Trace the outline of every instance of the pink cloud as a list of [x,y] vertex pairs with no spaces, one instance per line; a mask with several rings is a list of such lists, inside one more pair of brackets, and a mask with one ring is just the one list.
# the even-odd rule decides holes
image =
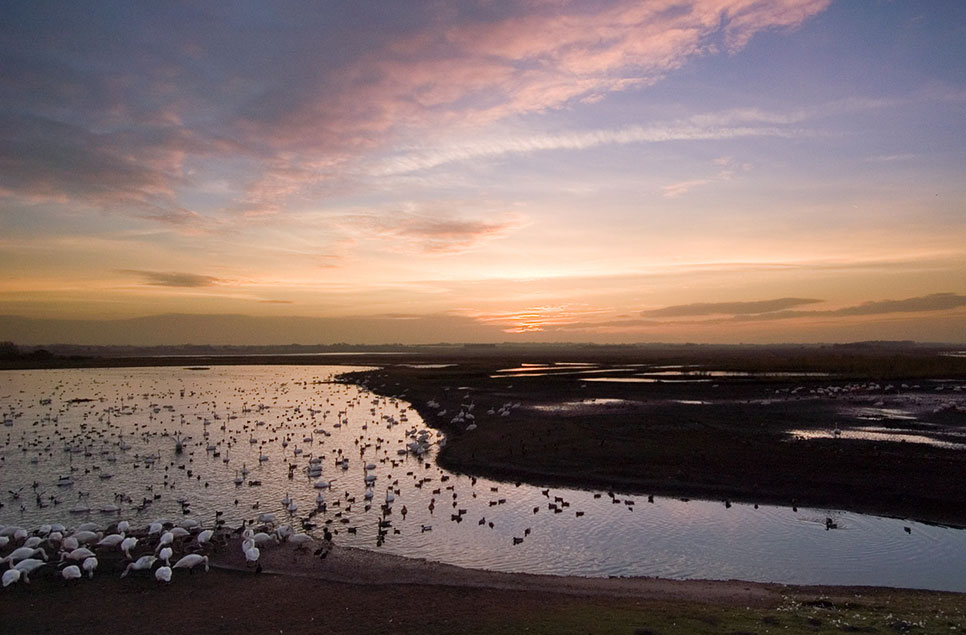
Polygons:
[[336,220],[336,224],[352,232],[371,238],[380,238],[395,251],[415,251],[430,254],[447,254],[464,252],[483,242],[506,236],[524,224],[523,218],[505,215],[492,219],[459,217],[451,214],[400,212],[383,214],[360,214],[346,216]]
[[[609,94],[653,83],[697,56],[715,53],[717,38],[733,53],[764,29],[793,28],[827,7],[831,0],[613,0],[597,3],[570,1],[500,5],[486,16],[464,17],[455,6],[424,23],[415,19],[398,28],[387,28],[346,54],[323,38],[311,38],[309,29],[321,16],[308,15],[291,27],[298,43],[287,49],[287,41],[254,48],[244,63],[204,47],[234,47],[233,34],[213,11],[210,35],[194,25],[178,25],[189,33],[171,32],[170,50],[132,48],[114,73],[103,75],[96,51],[55,68],[26,69],[15,81],[36,113],[27,120],[2,122],[12,133],[0,154],[6,191],[18,197],[69,198],[102,208],[167,223],[199,221],[180,198],[197,184],[190,166],[203,170],[219,159],[245,156],[252,164],[236,179],[224,212],[263,216],[278,213],[289,199],[324,184],[352,177],[374,152],[414,139],[447,134],[517,116],[598,101]],[[43,70],[44,86],[27,81]],[[73,70],[88,61],[86,74]]]

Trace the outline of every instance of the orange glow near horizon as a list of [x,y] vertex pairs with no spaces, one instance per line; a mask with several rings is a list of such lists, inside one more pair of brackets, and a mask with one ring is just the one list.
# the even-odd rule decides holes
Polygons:
[[[394,6],[299,9],[297,20],[281,9],[193,17],[171,7],[152,15],[71,17],[20,7],[10,21],[20,48],[0,43],[12,66],[0,112],[10,134],[0,152],[0,338],[29,343],[68,341],[190,341],[201,332],[186,316],[219,316],[226,328],[203,333],[244,344],[246,317],[299,341],[668,341],[757,342],[898,339],[966,342],[966,158],[966,86],[962,73],[961,10],[951,5],[859,8],[830,0],[693,0],[513,3],[481,9],[469,0],[440,13],[428,4],[410,5],[403,20]],[[138,54],[148,34],[159,49],[155,57]],[[104,32],[116,35],[106,61]],[[238,28],[247,34],[241,56]]]

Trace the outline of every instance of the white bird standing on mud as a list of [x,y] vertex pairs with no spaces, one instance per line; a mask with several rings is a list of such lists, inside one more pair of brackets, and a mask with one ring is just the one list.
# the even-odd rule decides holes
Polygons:
[[92,579],[94,571],[97,567],[99,563],[96,557],[89,557],[82,562],[81,568],[88,573],[88,577]]
[[10,569],[4,572],[2,576],[2,586],[5,587],[9,586],[15,583],[21,579],[21,571],[15,568],[14,569]]
[[121,543],[120,548],[125,555],[128,559],[132,559],[130,551],[135,547],[138,541],[138,537],[129,536],[124,539]]
[[128,564],[128,565],[120,577],[122,578],[127,576],[130,572],[134,571],[149,570],[157,559],[155,556],[150,555],[146,555],[141,557],[136,561]]
[[184,556],[173,565],[172,569],[184,568],[190,571],[199,565],[203,563],[206,572],[209,572],[208,556],[202,556],[198,554],[189,554]]

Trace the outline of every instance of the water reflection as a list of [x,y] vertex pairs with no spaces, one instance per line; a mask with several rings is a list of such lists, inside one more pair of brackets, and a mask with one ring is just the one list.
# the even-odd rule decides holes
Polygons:
[[[966,590],[966,532],[889,519],[838,512],[680,500],[609,492],[520,486],[448,473],[436,467],[434,456],[440,439],[404,401],[379,397],[359,387],[332,383],[333,374],[351,369],[331,367],[212,367],[206,370],[161,368],[0,372],[0,410],[3,414],[0,478],[5,488],[0,524],[35,527],[45,522],[76,524],[90,519],[105,525],[123,518],[143,526],[158,518],[193,517],[211,527],[218,511],[232,525],[265,513],[317,535],[328,526],[341,544],[493,570],[598,576],[645,575],[684,578],[736,578],[794,583],[878,584]],[[612,401],[598,402],[577,402],[582,407],[607,407]],[[838,529],[825,531],[825,518],[833,517]],[[476,424],[486,425],[486,413],[476,413]],[[511,408],[506,416],[525,418],[522,412]],[[472,413],[472,396],[466,396],[466,409]]]

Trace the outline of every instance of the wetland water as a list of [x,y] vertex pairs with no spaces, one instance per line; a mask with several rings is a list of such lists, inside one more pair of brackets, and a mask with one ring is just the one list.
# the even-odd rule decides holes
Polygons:
[[[966,531],[832,510],[743,505],[635,495],[519,485],[446,473],[433,460],[441,438],[405,401],[382,398],[360,387],[331,382],[336,374],[357,369],[331,366],[217,366],[209,368],[140,368],[0,372],[0,502],[0,525],[33,527],[57,521],[69,526],[92,520],[105,526],[124,518],[137,527],[163,517],[177,522],[187,516],[212,527],[218,511],[231,527],[266,512],[298,528],[302,519],[314,524],[314,536],[328,526],[340,544],[475,568],[567,575],[737,579],[803,584],[883,585],[966,591]],[[427,452],[418,457],[406,447],[421,440]],[[525,425],[525,413],[508,407],[509,415]],[[485,413],[477,413],[477,425],[486,425]],[[826,531],[827,517],[838,526]]]

